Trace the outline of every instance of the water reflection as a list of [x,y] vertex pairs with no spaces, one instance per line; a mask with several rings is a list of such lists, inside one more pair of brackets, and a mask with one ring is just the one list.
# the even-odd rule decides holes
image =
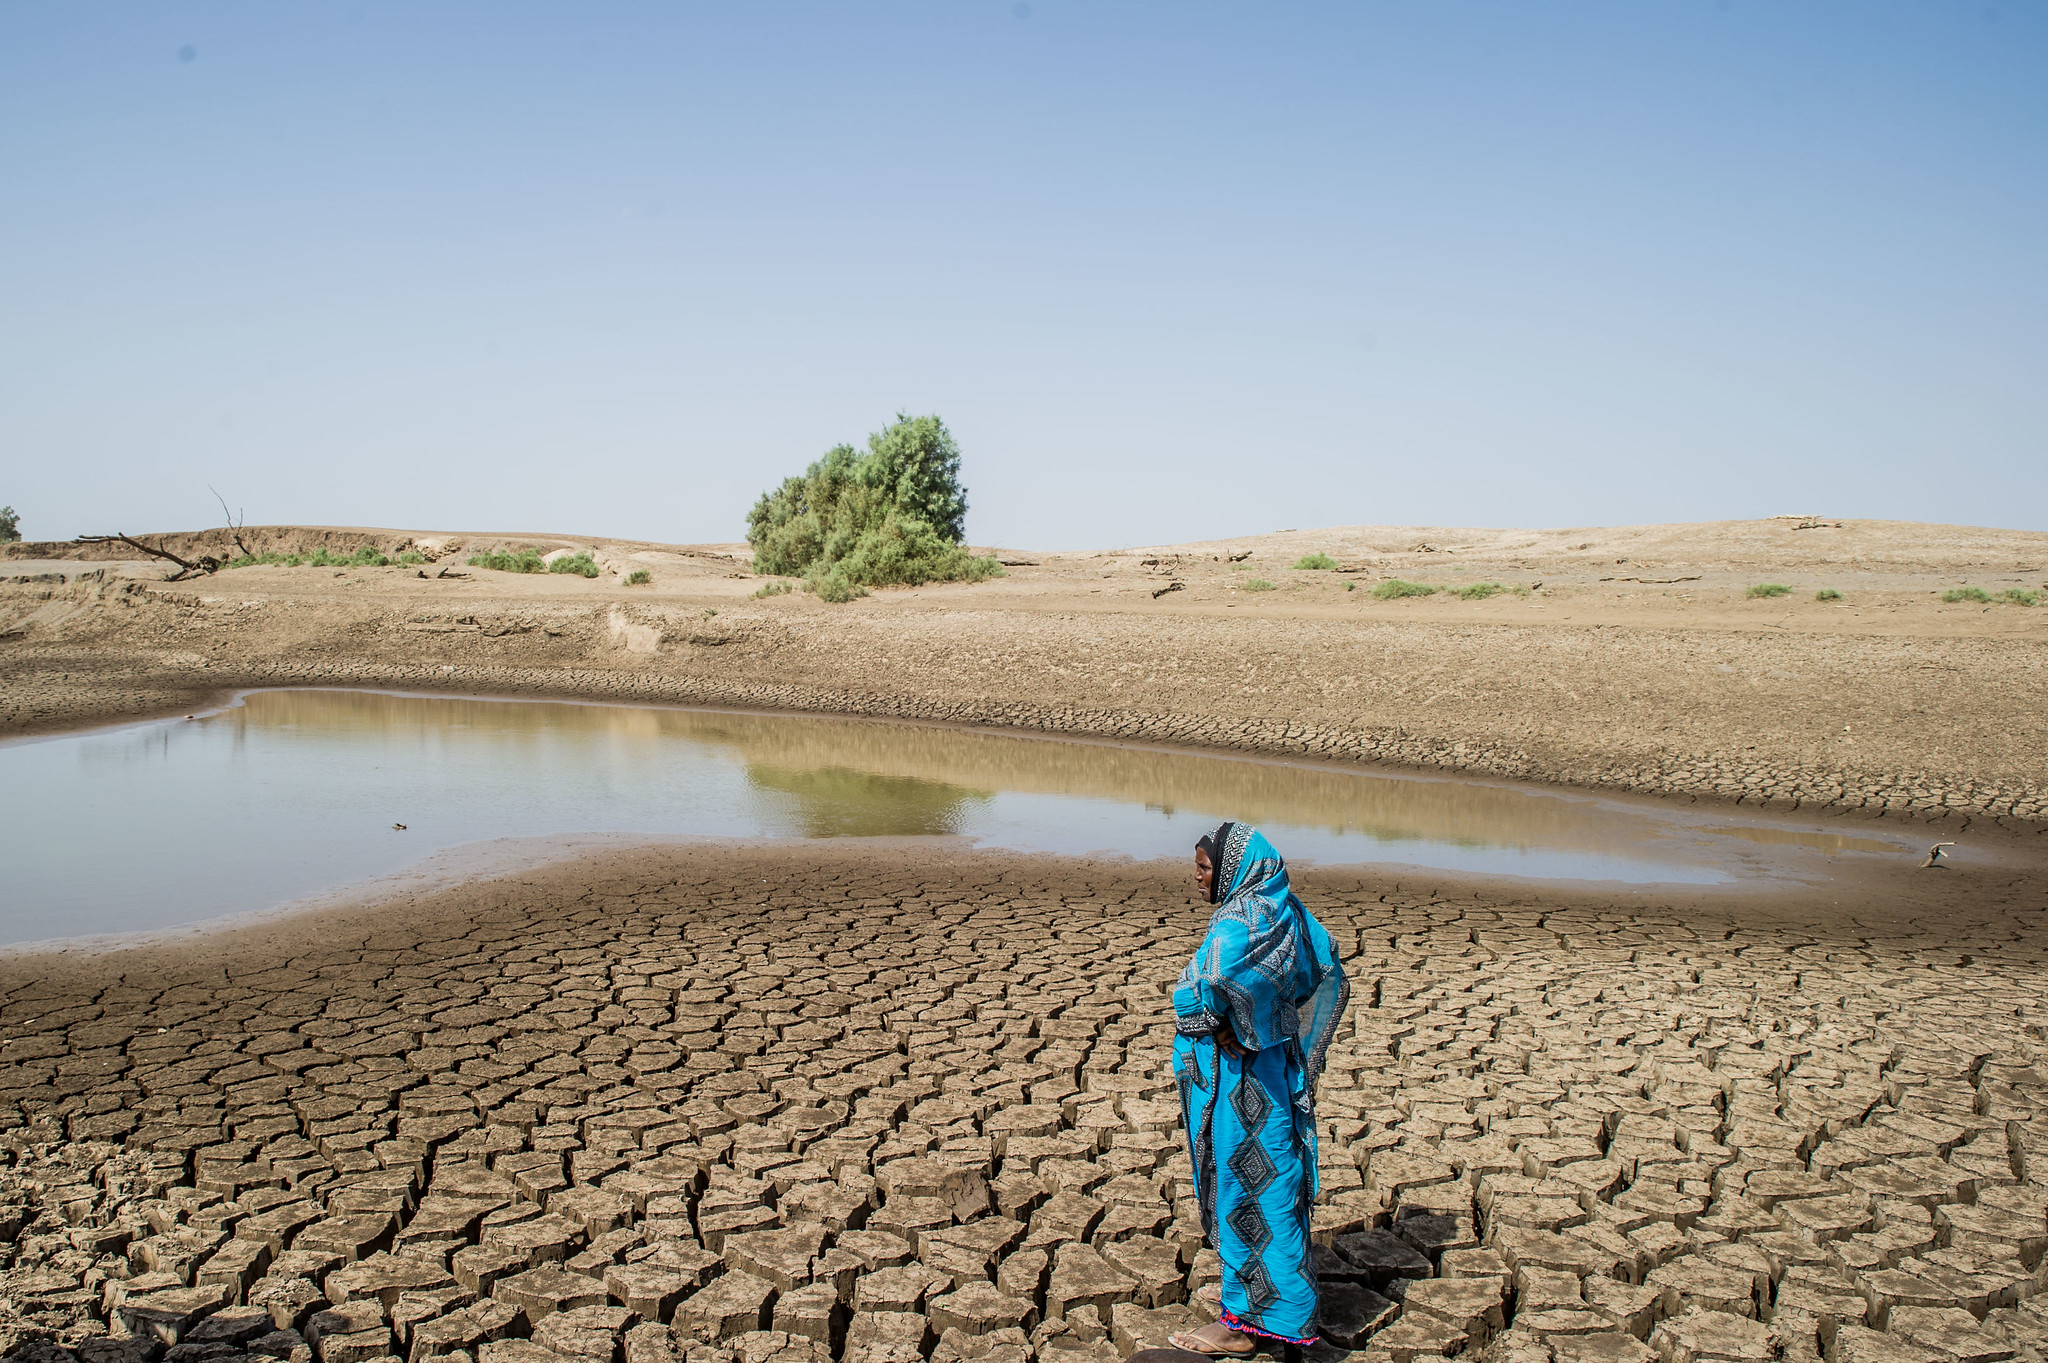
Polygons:
[[963,832],[970,809],[988,803],[994,792],[969,790],[940,781],[877,774],[840,767],[800,769],[751,762],[747,764],[747,780],[756,790],[777,792],[793,798],[797,833],[808,838],[905,835],[954,835]]
[[1765,845],[1802,847],[1825,852],[1861,851],[1866,852],[1891,852],[1899,850],[1899,843],[1864,837],[1768,827],[1711,826],[1700,831],[1720,836],[1736,838]]
[[1467,847],[1538,848],[1619,854],[1638,849],[1653,821],[1623,812],[1589,819],[1582,801],[1538,791],[1476,782],[1394,776],[1328,767],[875,721],[546,702],[496,701],[343,691],[279,691],[252,693],[241,706],[204,721],[231,726],[239,748],[253,731],[289,735],[309,751],[379,752],[373,770],[401,752],[452,763],[479,738],[489,740],[499,761],[546,779],[596,756],[621,773],[677,772],[689,749],[719,750],[743,766],[752,789],[788,796],[789,832],[810,837],[961,833],[964,808],[985,807],[996,791],[1097,799],[1147,808],[1169,817],[1189,809],[1383,842],[1424,841]]
[[9,899],[0,910],[0,942],[158,927],[262,908],[399,870],[438,850],[489,840],[578,833],[811,838],[959,835],[986,847],[1184,857],[1195,836],[1225,816],[1258,822],[1294,860],[1401,864],[1525,878],[1711,884],[1778,871],[1791,858],[1901,851],[1901,842],[1836,834],[1763,817],[1687,819],[1678,810],[1529,787],[871,721],[653,708],[311,690],[260,692],[212,716],[0,745],[0,829],[6,830]]
[[791,769],[842,768],[983,790],[1092,798],[1147,807],[1169,816],[1187,810],[1217,812],[1264,825],[1310,828],[1382,842],[1427,841],[1465,847],[1541,848],[1615,853],[1637,847],[1652,821],[1623,813],[1590,820],[1583,804],[1568,797],[1479,782],[1394,776],[1310,764],[1244,760],[1223,756],[867,721],[794,721],[782,716],[716,716],[684,713],[675,732],[726,745],[741,760]]

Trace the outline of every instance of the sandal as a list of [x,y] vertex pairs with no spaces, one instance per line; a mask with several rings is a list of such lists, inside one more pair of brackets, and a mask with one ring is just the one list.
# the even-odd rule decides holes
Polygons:
[[1199,1332],[1176,1332],[1167,1339],[1169,1346],[1183,1351],[1214,1358],[1249,1359],[1259,1351],[1256,1341],[1248,1339],[1243,1349],[1231,1349],[1213,1345],[1200,1338]]

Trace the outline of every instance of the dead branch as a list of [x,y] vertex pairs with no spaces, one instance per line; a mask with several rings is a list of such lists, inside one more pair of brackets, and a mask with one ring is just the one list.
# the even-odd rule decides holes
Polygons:
[[246,518],[245,508],[239,515],[230,513],[224,498],[216,489],[209,485],[209,491],[213,491],[222,508],[225,521],[233,542],[244,558],[255,558],[256,556],[244,543],[240,533]]
[[123,533],[111,535],[85,535],[77,537],[73,542],[80,545],[120,543],[131,546],[155,558],[170,561],[181,569],[169,580],[176,581],[189,577],[214,573],[222,566],[221,560],[209,555],[202,555],[195,561],[189,561],[167,550],[148,545]]

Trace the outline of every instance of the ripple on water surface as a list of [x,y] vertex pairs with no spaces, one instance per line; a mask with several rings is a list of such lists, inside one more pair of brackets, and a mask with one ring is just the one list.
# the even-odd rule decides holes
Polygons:
[[204,716],[0,745],[0,826],[9,851],[0,943],[156,929],[272,907],[394,872],[440,850],[484,840],[595,832],[631,835],[802,838],[944,835],[1021,851],[1185,857],[1195,838],[1227,816],[1259,823],[1288,857],[1322,863],[1392,864],[1525,879],[1716,885],[1791,873],[1824,874],[1828,858],[1900,851],[1903,841],[1760,820],[1751,822],[1544,788],[890,722],[665,708],[456,698],[342,690],[261,691]]

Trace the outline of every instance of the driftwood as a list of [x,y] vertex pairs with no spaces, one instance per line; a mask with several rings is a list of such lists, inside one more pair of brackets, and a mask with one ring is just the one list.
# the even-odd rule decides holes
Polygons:
[[180,571],[169,580],[176,581],[195,576],[212,574],[223,566],[222,560],[210,555],[201,555],[195,560],[188,560],[165,549],[151,546],[123,533],[111,535],[85,535],[77,537],[73,542],[80,545],[120,543],[133,547],[154,558],[168,561],[177,565]]
[[[152,546],[118,531],[115,535],[85,535],[77,537],[73,542],[79,544],[124,544],[139,550],[153,558],[174,563],[179,570],[170,580],[176,581],[217,572],[227,564],[227,559],[203,554],[191,561],[161,547]],[[243,558],[252,559],[259,557],[243,542],[242,531],[246,514],[231,513],[223,496],[209,485],[222,508],[229,536]]]

